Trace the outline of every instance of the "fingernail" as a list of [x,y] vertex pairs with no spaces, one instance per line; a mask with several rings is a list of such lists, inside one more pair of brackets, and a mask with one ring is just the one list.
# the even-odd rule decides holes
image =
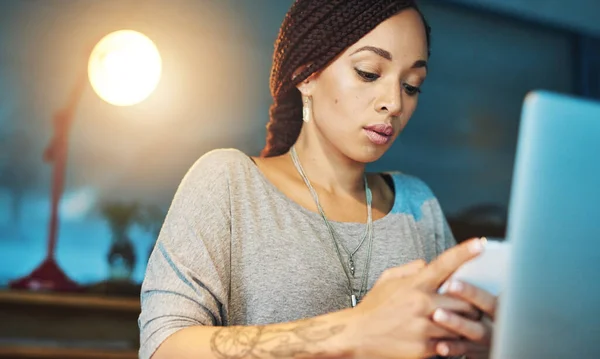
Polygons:
[[434,313],[433,315],[433,319],[437,322],[444,322],[448,320],[448,316],[446,312],[445,314],[445,311],[441,309],[437,309]]
[[449,286],[449,290],[452,292],[458,293],[462,291],[464,287],[462,283],[458,281],[453,281]]
[[446,282],[439,288],[439,292],[442,294],[446,292],[447,291],[449,287],[449,284],[450,283]]
[[478,238],[473,240],[469,243],[468,248],[473,254],[477,254],[482,252],[483,250],[483,246],[485,239],[485,237],[483,240]]
[[450,351],[449,345],[443,342],[441,343],[439,343],[437,347],[438,354],[442,356],[448,356]]

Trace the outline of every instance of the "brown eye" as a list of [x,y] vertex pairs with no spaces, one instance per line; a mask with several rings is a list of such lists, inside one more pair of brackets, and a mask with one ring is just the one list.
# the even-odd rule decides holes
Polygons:
[[372,82],[378,79],[380,76],[377,74],[363,71],[355,68],[356,73],[365,81],[368,82]]
[[404,84],[403,86],[405,90],[405,91],[409,96],[413,96],[419,93],[421,93],[421,89],[418,87],[413,86],[408,84]]

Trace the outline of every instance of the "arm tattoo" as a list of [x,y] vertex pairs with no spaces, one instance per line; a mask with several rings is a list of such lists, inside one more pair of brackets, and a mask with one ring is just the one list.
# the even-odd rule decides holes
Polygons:
[[287,328],[279,329],[271,329],[266,326],[240,326],[224,327],[215,332],[211,339],[211,350],[219,359],[272,359],[276,358],[287,359],[297,358],[304,355],[319,354],[319,344],[343,331],[344,325],[326,326],[316,320],[306,320]]

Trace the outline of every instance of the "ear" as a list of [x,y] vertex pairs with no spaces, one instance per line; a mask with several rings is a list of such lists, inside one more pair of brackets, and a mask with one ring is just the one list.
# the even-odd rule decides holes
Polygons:
[[[300,91],[303,96],[312,96],[318,77],[318,73],[316,72],[310,75],[307,79],[296,85],[297,89]],[[310,64],[308,65],[302,65],[293,73],[292,78],[293,78],[300,74],[303,70],[307,68]]]

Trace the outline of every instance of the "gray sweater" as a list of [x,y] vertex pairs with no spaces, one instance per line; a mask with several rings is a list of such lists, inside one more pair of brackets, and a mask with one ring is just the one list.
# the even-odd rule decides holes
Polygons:
[[[194,164],[182,181],[175,195],[149,262],[141,293],[142,310],[139,318],[140,336],[140,358],[148,359],[163,341],[178,330],[191,326],[259,325],[300,320],[350,307],[348,281],[327,228],[321,216],[302,207],[279,191],[262,173],[248,155],[233,149],[221,149],[207,153]],[[387,215],[373,222],[373,251],[368,273],[369,290],[385,269],[419,259],[430,261],[455,243],[438,202],[426,184],[413,176],[392,172],[391,177],[395,193],[393,208]],[[365,229],[365,224],[333,222],[337,237],[351,252],[356,248]],[[355,291],[360,288],[368,247],[365,242],[354,256],[356,272],[352,280]],[[347,259],[345,252],[341,250],[345,264]]]

